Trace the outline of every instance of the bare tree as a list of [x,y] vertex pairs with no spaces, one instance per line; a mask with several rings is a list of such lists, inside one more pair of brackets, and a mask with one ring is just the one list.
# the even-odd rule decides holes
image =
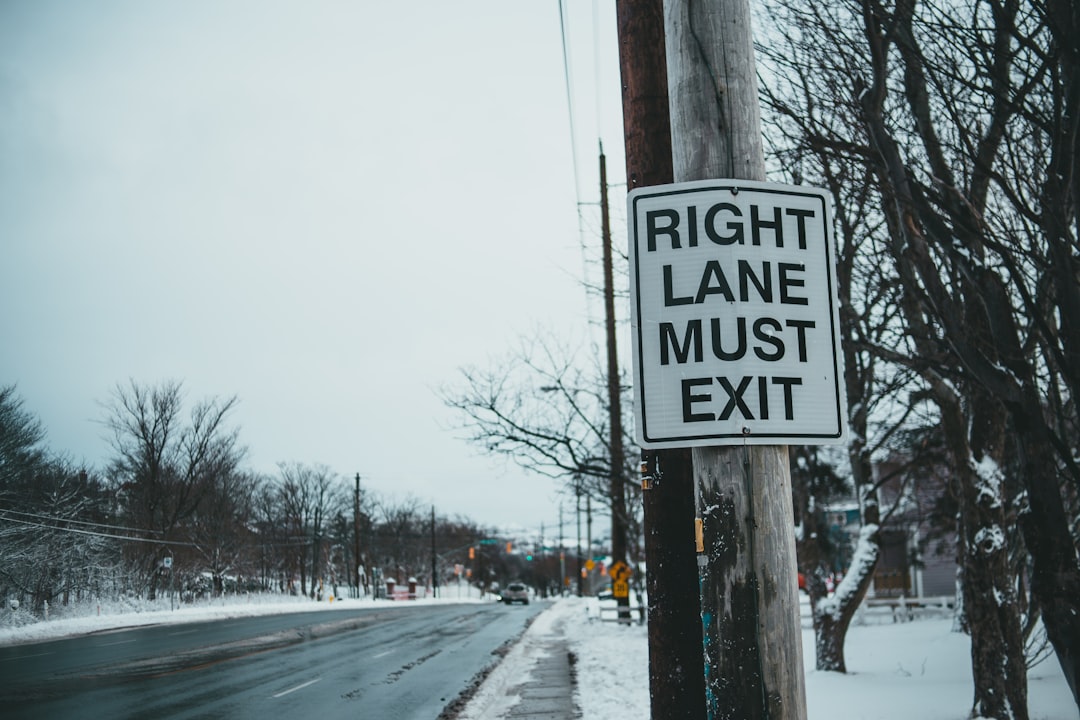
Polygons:
[[267,589],[274,588],[281,593],[287,591],[288,569],[292,559],[289,547],[294,544],[281,507],[278,478],[261,476],[256,479],[256,485],[253,496],[253,511],[252,526],[256,535],[256,546],[258,572],[262,586]]
[[430,543],[425,529],[427,516],[424,503],[414,496],[409,495],[399,500],[384,497],[377,505],[378,522],[375,529],[378,548],[377,561],[385,571],[390,571],[390,576],[398,583],[405,582],[411,576],[422,574],[428,563]]
[[216,475],[207,489],[203,501],[185,528],[187,538],[193,547],[195,557],[200,567],[211,574],[212,594],[215,598],[223,593],[226,576],[241,574],[250,577],[255,574],[255,537],[251,525],[255,511],[256,477],[236,469]]
[[[543,336],[524,342],[520,348],[485,369],[462,369],[463,381],[459,386],[443,389],[442,398],[449,407],[460,411],[461,426],[470,442],[492,454],[505,456],[533,473],[562,480],[571,494],[584,493],[620,517],[628,537],[624,542],[640,558],[639,538],[641,533],[640,487],[629,479],[635,477],[636,468],[627,457],[617,474],[623,478],[623,501],[613,501],[610,435],[607,405],[607,383],[599,369],[586,369],[572,351],[549,338]],[[624,435],[624,448],[635,444],[631,435]],[[623,422],[623,428],[631,428],[633,423]]]
[[[886,259],[898,278],[905,343],[880,348],[882,356],[916,371],[940,417],[960,504],[965,610],[970,616],[976,684],[974,712],[991,717],[1026,717],[1026,690],[1021,652],[1016,580],[1010,569],[1006,458],[1015,457],[1014,470],[1023,488],[1020,527],[1034,564],[1031,585],[1050,638],[1075,697],[1080,683],[1080,568],[1074,531],[1078,482],[1075,398],[1080,385],[1080,287],[1077,254],[1077,135],[1080,124],[1080,59],[1075,51],[1080,22],[1074,3],[966,2],[853,0],[833,6],[787,2],[788,46],[802,51],[798,60],[777,65],[814,103],[780,105],[807,143],[827,148],[834,157],[861,158],[885,221]],[[848,119],[846,123],[818,121],[823,117]]]
[[30,608],[40,614],[49,604],[66,603],[82,594],[100,590],[103,576],[115,561],[117,541],[109,537],[106,499],[100,480],[64,459],[52,456],[44,445],[45,433],[39,421],[23,408],[12,386],[0,388],[0,521],[0,595],[10,594],[30,601]]
[[[878,210],[872,170],[866,166],[867,148],[855,114],[833,109],[841,101],[835,79],[820,67],[846,66],[844,56],[814,36],[816,22],[829,27],[832,34],[847,41],[844,24],[833,15],[839,11],[824,7],[802,9],[797,2],[771,9],[767,18],[784,18],[779,24],[762,23],[771,30],[770,40],[759,45],[758,52],[770,74],[760,83],[766,144],[771,161],[795,184],[806,182],[828,189],[833,199],[838,252],[837,272],[845,382],[851,439],[847,449],[847,469],[841,469],[831,457],[826,466],[849,479],[860,504],[862,527],[853,556],[860,561],[848,567],[840,593],[830,594],[815,569],[823,552],[812,539],[815,513],[803,513],[807,584],[813,607],[817,670],[846,672],[844,645],[850,623],[872,584],[880,548],[881,515],[871,459],[883,452],[914,410],[907,396],[920,388],[912,371],[877,350],[882,347],[903,348],[908,344],[899,317],[899,287],[890,268],[880,261],[886,250],[885,216]],[[825,500],[815,490],[830,484],[807,482],[795,508],[811,506],[810,499]],[[792,479],[824,477],[812,464],[804,468],[792,467]]]
[[14,481],[18,474],[44,457],[43,442],[45,438],[45,431],[39,420],[24,409],[22,399],[17,396],[15,385],[0,387],[0,492],[10,492],[7,488],[8,484]]
[[[297,462],[279,462],[280,484],[278,488],[280,506],[284,521],[295,543],[292,547],[295,552],[296,567],[299,573],[302,593],[314,598],[321,591],[326,569],[324,564],[328,521],[339,507],[350,507],[352,502],[347,502],[337,475],[326,466],[321,464],[309,465]],[[306,583],[309,577],[311,582],[309,588]]]
[[[1080,687],[1080,567],[1063,500],[1063,481],[1076,486],[1075,443],[1056,435],[1055,426],[1075,421],[1067,416],[1048,422],[1049,400],[1059,392],[1079,389],[1058,367],[1080,359],[1068,333],[1053,332],[1058,317],[1065,326],[1080,321],[1070,300],[1076,291],[1075,237],[1075,192],[1065,183],[1066,196],[1048,194],[1075,170],[1075,127],[1080,109],[1080,76],[1074,56],[1075,28],[1061,28],[1045,9],[1006,2],[955,8],[930,6],[917,15],[913,3],[891,8],[866,0],[862,17],[872,62],[867,80],[853,84],[875,153],[884,207],[890,220],[891,249],[911,306],[907,319],[924,343],[945,356],[932,387],[963,489],[962,516],[966,585],[990,585],[991,593],[965,592],[965,610],[973,616],[973,660],[977,679],[975,710],[985,715],[1026,717],[1025,671],[1017,644],[1019,634],[1015,587],[1008,584],[1002,468],[1006,412],[1025,458],[1020,472],[1027,489],[1028,512],[1022,525],[1035,565],[1033,586],[1050,637],[1075,696]],[[1021,149],[1024,162],[1034,170],[1045,210],[1035,225],[1023,221],[1036,209],[1019,200],[1032,190],[1029,173],[1014,174]],[[1032,137],[1052,149],[1049,165],[1030,143]],[[1056,96],[1062,100],[1055,119],[1040,102]],[[977,635],[976,627],[997,630],[1004,641]],[[1043,273],[1056,277],[1053,287],[1043,287]],[[1063,166],[1063,147],[1073,148]],[[944,28],[951,39],[939,39]]]
[[132,381],[127,386],[117,385],[106,408],[105,424],[112,433],[113,458],[109,472],[123,507],[123,519],[133,527],[141,529],[143,539],[151,542],[133,543],[127,548],[128,557],[142,574],[150,599],[154,598],[162,575],[161,561],[171,548],[189,547],[186,527],[216,482],[237,470],[244,453],[238,441],[238,431],[227,427],[227,417],[237,402],[236,398],[204,400],[194,405],[186,422],[182,416],[184,399],[181,383],[169,381],[155,386],[144,386]]

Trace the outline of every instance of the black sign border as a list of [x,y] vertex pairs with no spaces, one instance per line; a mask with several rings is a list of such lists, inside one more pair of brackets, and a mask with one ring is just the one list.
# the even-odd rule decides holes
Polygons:
[[[738,442],[717,442],[718,445],[735,445],[744,443],[765,444],[771,439],[795,440],[795,444],[813,444],[814,440],[838,441],[844,437],[845,423],[844,413],[845,395],[842,385],[844,374],[841,364],[836,294],[832,291],[835,282],[831,248],[834,244],[831,210],[826,197],[819,192],[799,191],[797,186],[784,186],[784,190],[772,184],[765,184],[754,181],[720,180],[644,187],[632,191],[630,198],[630,214],[632,225],[630,249],[634,262],[633,293],[638,327],[635,331],[637,367],[635,378],[641,392],[635,392],[635,401],[641,405],[636,426],[638,445],[648,449],[656,449],[692,446],[707,446],[709,440],[722,441],[738,440]],[[739,192],[743,190],[754,193],[812,198],[821,204],[824,229],[830,329],[833,351],[836,430],[826,433],[756,433],[749,437],[742,433],[712,433],[662,438],[649,438],[647,425],[645,402],[643,335],[641,331],[641,285],[637,202],[641,199],[692,194],[710,193],[723,190]]]

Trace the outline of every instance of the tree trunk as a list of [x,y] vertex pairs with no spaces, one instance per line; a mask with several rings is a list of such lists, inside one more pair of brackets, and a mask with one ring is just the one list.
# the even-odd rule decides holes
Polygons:
[[147,592],[147,599],[153,601],[157,599],[157,588],[160,574],[158,569],[156,566],[151,570]]
[[996,481],[986,476],[990,469],[978,470],[973,465],[966,469],[957,468],[962,494],[960,521],[960,532],[963,606],[971,639],[971,657],[974,686],[973,716],[991,718],[1024,720],[1028,717],[1026,667],[1019,611],[1015,590],[1012,586],[1004,524],[1003,497],[992,488]]
[[[853,482],[860,497],[862,526],[851,564],[833,597],[828,598],[822,588],[816,588],[817,596],[811,592],[815,638],[816,670],[846,673],[845,646],[846,636],[850,623],[869,590],[880,553],[879,508],[876,492],[873,488],[869,456],[865,449],[863,438],[867,437],[867,425],[866,402],[860,402],[851,417],[852,442],[849,451]],[[856,360],[845,354],[849,394],[853,389]],[[848,397],[865,397],[859,392]]]
[[864,512],[864,520],[850,566],[841,582],[831,597],[825,597],[821,587],[815,591],[821,599],[813,601],[813,619],[815,634],[816,668],[820,670],[847,673],[844,651],[845,638],[852,619],[867,592],[872,580],[880,550],[876,503],[872,505],[872,523]]
[[[976,385],[970,390],[966,402],[962,403],[949,384],[936,383],[933,392],[942,413],[942,423],[955,491],[960,503],[958,535],[962,598],[967,628],[971,638],[971,658],[974,683],[973,716],[1009,720],[1027,720],[1027,676],[1019,609],[1010,565],[1006,529],[1004,478],[1000,469],[1004,443],[1005,411],[998,401]],[[970,327],[982,326],[981,317],[969,312]]]
[[1020,525],[1033,560],[1032,592],[1039,605],[1047,636],[1054,649],[1080,711],[1080,612],[1080,568],[1060,489],[1054,451],[1046,440],[1041,424],[1031,424],[1020,421],[1018,425],[1029,509],[1021,515]]

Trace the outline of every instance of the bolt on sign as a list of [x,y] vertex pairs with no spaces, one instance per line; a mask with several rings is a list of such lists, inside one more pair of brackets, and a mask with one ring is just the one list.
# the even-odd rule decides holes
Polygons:
[[824,189],[737,180],[711,180],[639,188],[628,195],[629,240],[636,432],[639,445],[648,448],[743,444],[834,444],[846,441],[846,418],[831,208]]

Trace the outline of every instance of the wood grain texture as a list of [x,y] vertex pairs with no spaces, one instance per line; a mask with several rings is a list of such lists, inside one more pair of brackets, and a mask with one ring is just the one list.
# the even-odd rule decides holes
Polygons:
[[[698,447],[693,450],[697,513],[703,523],[705,554],[698,560],[706,670],[706,701],[710,717],[735,719],[805,720],[806,714],[790,473],[787,446]],[[764,161],[748,0],[670,0],[664,4],[674,178],[676,182],[722,178],[764,180]]]

